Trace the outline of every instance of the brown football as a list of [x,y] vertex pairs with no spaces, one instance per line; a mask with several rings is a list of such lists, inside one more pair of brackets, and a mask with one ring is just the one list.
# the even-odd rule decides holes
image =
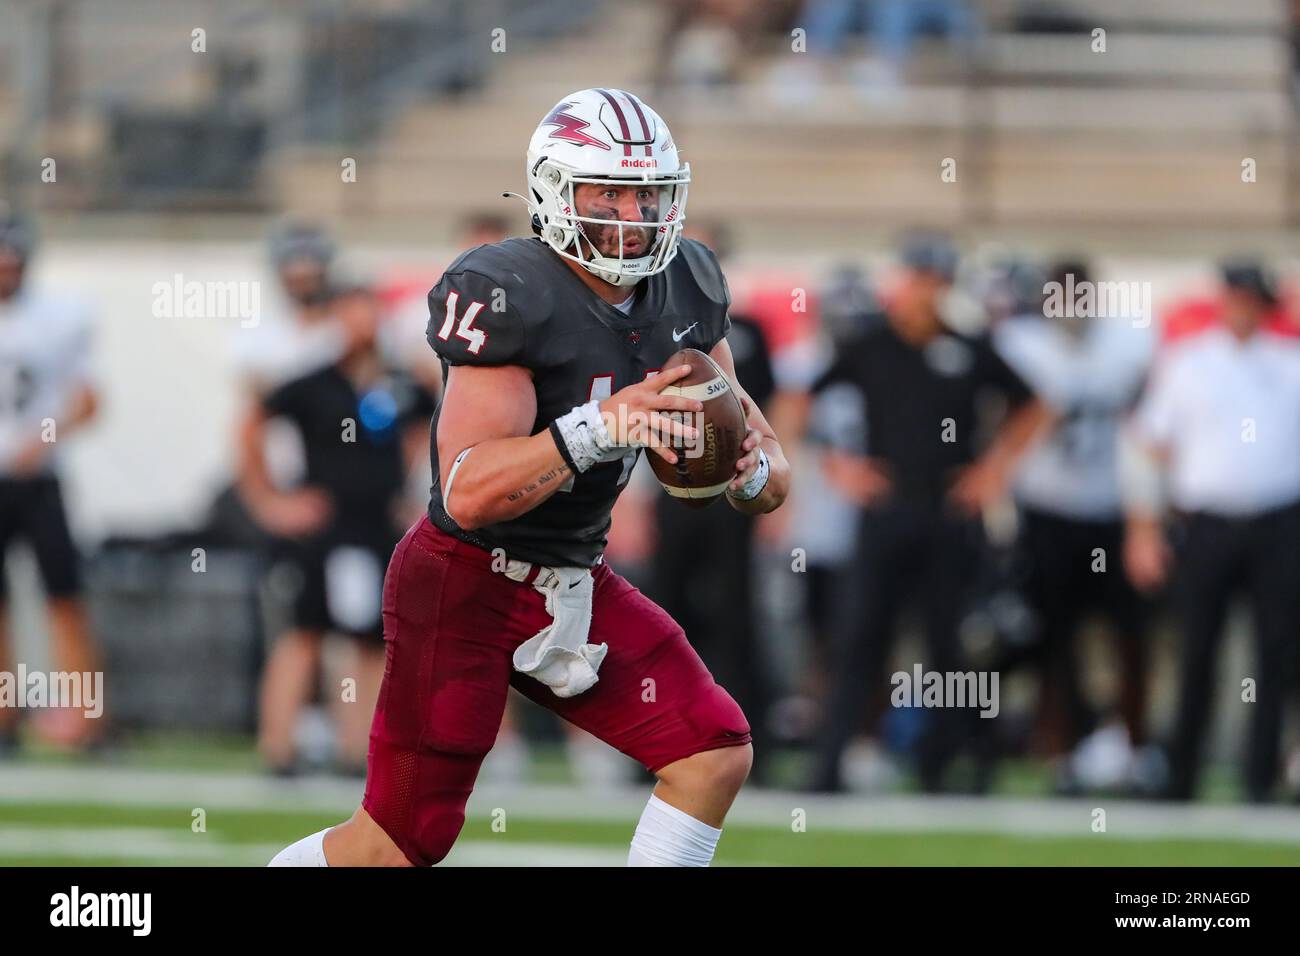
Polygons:
[[686,422],[701,430],[699,439],[673,447],[678,456],[677,464],[670,464],[653,452],[648,453],[655,476],[670,495],[693,507],[707,506],[723,494],[736,473],[735,464],[742,454],[741,449],[747,430],[743,408],[725,373],[706,353],[688,347],[677,352],[664,363],[662,372],[683,364],[691,365],[691,372],[683,379],[664,389],[664,394],[677,394],[703,401],[703,412],[697,415],[686,413]]

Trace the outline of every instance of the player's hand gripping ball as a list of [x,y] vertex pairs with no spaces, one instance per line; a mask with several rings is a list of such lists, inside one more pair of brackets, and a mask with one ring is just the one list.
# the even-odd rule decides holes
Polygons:
[[692,370],[686,377],[665,388],[662,392],[699,400],[703,403],[703,412],[693,414],[671,413],[699,430],[698,438],[678,442],[671,445],[678,459],[673,465],[658,456],[650,456],[651,466],[659,482],[669,494],[691,507],[707,506],[721,496],[736,477],[736,462],[742,454],[742,446],[747,434],[746,416],[739,399],[722,369],[705,352],[689,348],[678,351],[665,362],[661,372],[688,363]]

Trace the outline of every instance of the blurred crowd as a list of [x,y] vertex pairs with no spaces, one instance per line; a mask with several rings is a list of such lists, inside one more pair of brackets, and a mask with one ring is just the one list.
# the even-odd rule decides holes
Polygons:
[[960,63],[980,33],[981,6],[968,0],[783,0],[773,3],[754,0],[664,0],[665,13],[660,37],[656,84],[660,92],[673,86],[686,89],[716,88],[737,81],[759,53],[781,43],[809,56],[810,63],[791,64],[781,71],[774,88],[785,98],[809,95],[817,83],[834,75],[842,60],[851,63],[851,80],[861,91],[876,97],[900,86],[922,38],[942,45],[946,54]]
[[[1196,796],[1220,688],[1228,681],[1248,716],[1236,774],[1242,796],[1259,803],[1286,796],[1285,712],[1300,692],[1300,326],[1274,274],[1257,260],[1222,262],[1216,288],[1152,314],[1149,286],[1101,281],[1083,257],[1041,263],[1028,255],[967,256],[942,234],[905,235],[886,269],[847,261],[823,281],[776,289],[753,283],[735,298],[730,342],[740,378],[773,423],[795,467],[797,494],[785,509],[756,523],[724,507],[682,509],[640,468],[616,510],[608,557],[680,622],[716,677],[743,706],[754,728],[758,782],[830,792],[886,786],[906,772],[924,792],[988,792],[1009,760],[1028,757],[1050,768],[1055,793],[1109,790],[1181,800]],[[425,294],[438,272],[350,281],[338,267],[334,240],[319,226],[291,221],[275,228],[266,250],[279,281],[279,306],[235,338],[241,406],[230,487],[214,504],[204,534],[262,555],[269,633],[258,708],[258,750],[271,772],[294,775],[312,763],[301,729],[305,713],[329,712],[331,767],[363,774],[369,724],[384,665],[380,600],[388,554],[428,502],[430,421],[442,374],[425,341]],[[60,493],[57,445],[95,414],[89,311],[67,297],[24,281],[37,247],[31,222],[9,211],[0,216],[0,553],[21,540],[34,550],[48,601],[56,669],[95,670],[97,654]],[[559,742],[581,781],[611,785],[640,772],[599,742],[554,724],[521,699],[510,707],[484,775],[521,780],[539,737]],[[1033,687],[1027,703],[997,702],[995,720],[968,706],[899,704],[891,676],[914,668],[943,674],[986,673]],[[1176,672],[1167,726],[1151,726],[1153,651],[1160,631],[1172,634]],[[1251,607],[1252,661],[1229,675],[1222,654],[1230,609],[1241,598]],[[102,728],[62,715],[37,730],[70,748],[94,747]],[[505,238],[511,225],[488,216],[463,224],[461,247]],[[692,226],[727,266],[734,257],[725,227]],[[16,711],[0,708],[0,755],[17,747]],[[1084,651],[1098,623],[1109,640],[1101,657]],[[13,666],[0,629],[0,672]],[[41,436],[53,420],[60,442]]]

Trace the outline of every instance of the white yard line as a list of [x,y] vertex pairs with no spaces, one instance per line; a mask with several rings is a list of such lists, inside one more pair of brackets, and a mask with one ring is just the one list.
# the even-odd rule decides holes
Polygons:
[[[154,860],[172,865],[217,864],[232,866],[264,866],[282,847],[272,844],[236,844],[220,842],[216,835],[198,834],[170,829],[137,827],[101,828],[0,825],[0,857],[47,858],[77,857],[137,864]],[[537,843],[523,844],[461,839],[442,865],[447,866],[512,866],[539,867],[626,866],[627,850],[568,844]]]
[[[1106,799],[1084,800],[899,796],[828,796],[756,790],[743,792],[728,818],[728,823],[787,829],[801,809],[808,830],[985,832],[1013,835],[1091,836],[1094,808],[1106,810],[1106,835],[1114,839],[1201,838],[1300,845],[1300,814],[1292,808],[1233,805],[1193,806]],[[0,804],[41,802],[55,804],[93,803],[126,806],[335,813],[343,820],[358,804],[364,787],[361,782],[316,777],[285,781],[252,774],[201,773],[94,766],[32,766],[9,764],[0,773]],[[483,816],[501,807],[509,818],[626,822],[631,830],[644,807],[649,787],[603,792],[563,786],[483,787],[470,798],[469,814]]]

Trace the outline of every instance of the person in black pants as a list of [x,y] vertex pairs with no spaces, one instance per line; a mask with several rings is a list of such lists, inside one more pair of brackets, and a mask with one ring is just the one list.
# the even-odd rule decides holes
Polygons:
[[1247,797],[1254,803],[1268,800],[1278,774],[1283,711],[1288,689],[1294,687],[1297,664],[1296,644],[1300,639],[1300,503],[1246,517],[1227,517],[1203,512],[1186,515],[1174,522],[1173,548],[1178,568],[1174,592],[1175,607],[1183,627],[1182,676],[1176,729],[1170,756],[1172,776],[1167,797],[1184,801],[1194,795],[1205,734],[1212,711],[1216,663],[1230,600],[1241,590],[1249,597],[1254,617],[1257,650],[1252,723],[1247,746],[1245,774]]
[[[1075,637],[1088,614],[1099,611],[1115,634],[1122,686],[1115,710],[1123,721],[1133,747],[1145,743],[1146,674],[1146,604],[1117,567],[1102,574],[1094,570],[1099,550],[1106,555],[1122,554],[1123,522],[1082,520],[1031,507],[1021,507],[1021,544],[1031,563],[1025,593],[1039,617],[1041,639],[1034,647],[1043,682],[1043,709],[1060,735],[1060,749],[1067,752],[1098,727],[1098,717],[1082,691]],[[1007,658],[998,667],[1004,674],[1018,662]],[[1075,786],[1067,774],[1060,782],[1066,789]]]
[[[1272,326],[1278,304],[1271,277],[1256,263],[1238,262],[1224,265],[1222,321],[1167,348],[1125,433],[1126,569],[1137,588],[1151,591],[1172,578],[1174,603],[1183,638],[1180,701],[1170,752],[1169,799],[1186,800],[1195,796],[1205,734],[1211,715],[1218,654],[1230,601],[1240,593],[1249,598],[1255,618],[1256,657],[1251,668],[1230,677],[1236,694],[1251,716],[1245,773],[1246,796],[1257,803],[1271,799],[1278,776],[1281,726],[1286,700],[1296,690],[1300,636],[1300,341]],[[1164,530],[1166,510],[1173,515],[1168,540]]]
[[[863,393],[866,411],[865,457],[836,451],[826,457],[828,479],[863,507],[855,554],[838,583],[832,643],[832,687],[811,786],[820,791],[841,790],[841,753],[861,725],[873,696],[889,690],[883,673],[904,601],[921,601],[930,656],[923,662],[925,671],[966,671],[957,635],[965,598],[982,546],[981,509],[1003,497],[1012,465],[1050,415],[993,349],[986,336],[959,335],[946,324],[940,311],[956,270],[957,252],[945,239],[918,236],[904,247],[905,277],[886,304],[886,322],[840,356],[817,387],[848,381]],[[942,790],[948,767],[978,717],[975,709],[938,708],[927,712],[927,729],[919,746],[918,763],[923,789]],[[1006,409],[988,442],[979,440],[989,423],[982,413],[994,400]]]
[[[1092,280],[1086,263],[1066,259],[1042,274],[1029,262],[1005,282],[1004,300],[1015,303],[992,333],[997,350],[1057,414],[1056,427],[1027,453],[1018,468],[1013,492],[1021,512],[1019,551],[1026,567],[1025,596],[1037,616],[1037,641],[1008,643],[997,665],[1003,677],[1018,665],[1032,663],[1041,675],[1039,709],[1051,754],[1069,753],[1102,723],[1084,694],[1078,657],[1079,631],[1087,616],[1097,613],[1109,624],[1118,656],[1119,694],[1115,710],[1122,718],[1132,747],[1145,742],[1145,606],[1119,567],[1123,540],[1123,508],[1116,454],[1120,424],[1135,404],[1149,366],[1155,337],[1149,323],[1136,316],[1087,316],[1054,307],[1047,289],[1082,288]],[[1079,785],[1069,760],[1062,764],[1058,787],[1067,791]]]

